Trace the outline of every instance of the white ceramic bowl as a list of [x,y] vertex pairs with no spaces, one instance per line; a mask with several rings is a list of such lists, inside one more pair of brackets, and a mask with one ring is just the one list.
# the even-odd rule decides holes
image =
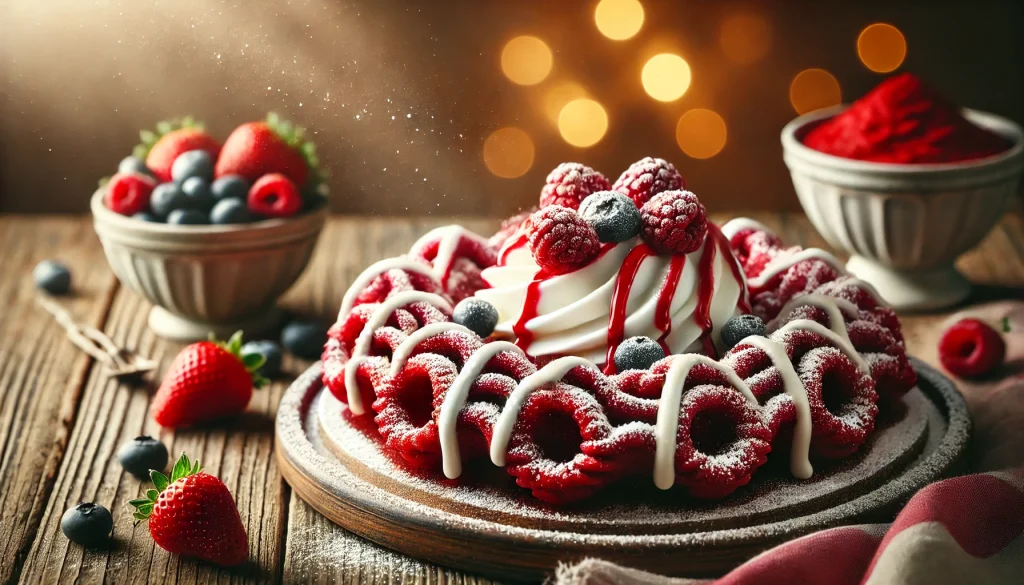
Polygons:
[[278,324],[280,314],[274,303],[298,278],[307,266],[328,213],[326,206],[292,218],[263,220],[249,224],[217,226],[183,226],[145,222],[117,214],[104,206],[102,188],[93,195],[91,202],[94,225],[111,268],[122,284],[148,299],[154,306],[149,315],[149,326],[160,336],[183,341],[205,339],[212,333],[221,338],[241,329],[251,336],[271,329]]
[[803,145],[802,139],[814,124],[840,113],[846,105],[808,113],[788,123],[782,132],[783,155],[802,206],[816,229],[831,245],[852,255],[847,265],[848,271],[873,284],[884,298],[899,309],[926,310],[950,306],[963,300],[970,292],[970,284],[953,268],[956,257],[979,243],[1003,213],[1016,192],[1024,164],[1024,133],[1016,123],[992,114],[964,109],[964,115],[972,122],[1006,137],[1013,145],[1003,153],[981,159],[950,164],[894,164],[858,161],[825,154]]

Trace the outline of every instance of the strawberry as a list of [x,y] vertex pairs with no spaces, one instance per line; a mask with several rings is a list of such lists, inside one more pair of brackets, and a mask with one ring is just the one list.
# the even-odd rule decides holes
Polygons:
[[196,122],[190,116],[179,120],[165,121],[157,123],[156,132],[144,130],[139,133],[143,143],[135,147],[133,154],[140,160],[145,160],[145,165],[163,182],[172,181],[171,168],[175,159],[180,155],[191,150],[202,150],[208,152],[213,159],[217,158],[221,148],[217,140],[205,132],[202,123]]
[[184,348],[173,361],[152,401],[151,412],[154,420],[163,426],[176,428],[195,424],[240,413],[245,409],[251,398],[253,387],[260,387],[267,381],[255,371],[264,363],[264,357],[259,353],[241,354],[242,332],[237,332],[225,343],[207,341],[195,343]]
[[292,181],[284,175],[279,173],[272,173],[263,176],[253,184],[249,191],[247,202],[249,211],[257,215],[269,217],[289,217],[298,213],[301,209],[303,201],[298,189]]
[[118,173],[112,177],[106,186],[107,190],[104,199],[106,206],[113,211],[119,214],[130,216],[149,209],[150,196],[157,183],[151,176],[134,173]]
[[215,167],[215,177],[219,178],[229,175],[239,175],[252,184],[264,175],[272,173],[283,174],[299,187],[305,186],[311,172],[316,176],[318,161],[313,143],[304,140],[305,130],[279,118],[275,113],[269,113],[266,121],[245,123],[234,130],[225,142]]
[[149,474],[156,488],[147,490],[146,497],[129,501],[135,509],[134,516],[137,523],[148,520],[150,533],[157,545],[171,553],[198,558],[223,566],[237,566],[248,559],[247,535],[231,493],[220,479],[203,472],[199,461],[192,463],[184,452],[175,464],[170,479],[155,469]]

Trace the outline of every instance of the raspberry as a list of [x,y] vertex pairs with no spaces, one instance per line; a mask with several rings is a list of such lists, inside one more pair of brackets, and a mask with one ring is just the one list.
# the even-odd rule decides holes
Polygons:
[[537,265],[553,274],[560,274],[573,271],[584,266],[597,257],[601,245],[596,232],[593,227],[579,216],[574,210],[558,206],[550,206],[540,210],[530,218],[529,245]]
[[587,196],[598,191],[606,191],[611,189],[610,183],[602,174],[587,166],[577,163],[562,163],[547,175],[546,183],[542,189],[540,199],[540,207],[545,208],[549,206],[560,206],[576,210]]
[[654,196],[664,191],[685,189],[685,181],[681,175],[671,163],[659,158],[647,157],[632,164],[616,181],[612,189],[621,193],[632,199],[638,207],[641,207]]
[[688,254],[700,248],[707,232],[706,210],[692,192],[674,190],[660,193],[644,204],[641,210],[643,225],[643,239],[658,252],[665,254]]
[[107,185],[107,191],[104,198],[104,202],[108,208],[117,213],[128,216],[144,211],[149,208],[150,196],[156,185],[156,180],[146,175],[132,173],[128,174],[119,173],[113,176]]
[[987,324],[977,319],[962,319],[946,330],[939,341],[938,352],[940,361],[945,368],[955,375],[965,378],[973,378],[982,376],[990,372],[1003,362],[1006,350],[1005,343],[1001,335]]
[[247,200],[249,211],[259,216],[282,218],[296,215],[301,210],[303,202],[297,186],[285,175],[278,173],[272,173],[261,176],[250,188]]

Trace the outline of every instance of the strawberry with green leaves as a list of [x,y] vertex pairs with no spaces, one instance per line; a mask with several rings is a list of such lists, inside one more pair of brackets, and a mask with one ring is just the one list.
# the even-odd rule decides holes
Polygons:
[[173,361],[152,401],[151,410],[154,420],[163,426],[175,428],[192,425],[240,413],[246,408],[252,396],[253,387],[259,388],[268,381],[256,372],[266,359],[259,353],[242,353],[242,334],[239,330],[226,342],[205,341],[192,344],[184,348]]
[[159,122],[156,127],[156,131],[144,130],[140,132],[142,143],[135,147],[133,154],[137,159],[145,161],[145,166],[163,182],[172,181],[171,168],[176,158],[186,152],[196,150],[206,151],[215,161],[222,147],[217,140],[205,132],[203,124],[190,117],[185,117],[181,119]]
[[319,178],[318,161],[314,144],[305,139],[305,130],[279,118],[275,113],[269,113],[265,121],[245,123],[234,130],[225,141],[215,168],[216,178],[232,175],[240,175],[252,184],[265,175],[273,173],[282,174],[300,188],[305,186],[312,173],[314,179]]
[[198,461],[192,463],[184,452],[173,468],[170,479],[155,469],[150,476],[156,488],[147,490],[146,497],[128,502],[135,508],[134,517],[138,523],[148,520],[150,533],[157,545],[172,553],[201,559],[223,566],[236,566],[246,561],[248,556],[247,536],[231,493],[221,480],[204,472]]

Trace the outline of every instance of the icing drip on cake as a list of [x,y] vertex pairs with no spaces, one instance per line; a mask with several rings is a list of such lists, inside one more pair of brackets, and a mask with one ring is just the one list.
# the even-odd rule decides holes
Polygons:
[[434,271],[429,265],[407,256],[399,256],[393,258],[385,259],[375,263],[363,271],[355,280],[345,294],[339,312],[338,320],[343,319],[351,312],[360,293],[377,277],[393,269],[397,269],[422,275],[433,278]]

